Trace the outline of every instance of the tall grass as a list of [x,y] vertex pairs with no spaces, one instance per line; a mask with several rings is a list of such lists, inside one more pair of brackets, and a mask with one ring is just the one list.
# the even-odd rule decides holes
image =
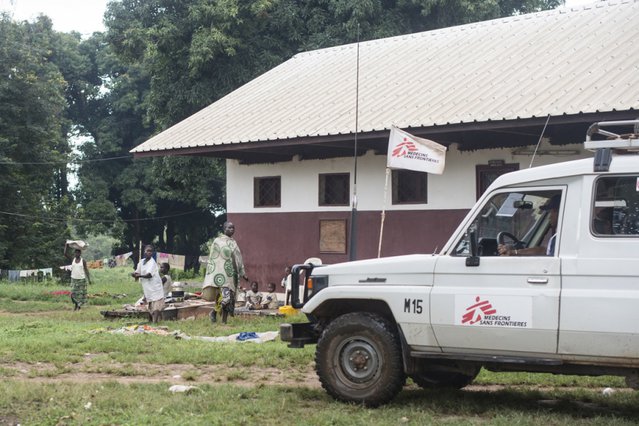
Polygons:
[[[181,340],[168,336],[111,334],[109,330],[140,322],[135,320],[105,320],[99,311],[118,308],[139,298],[142,293],[140,285],[129,277],[130,268],[116,268],[92,272],[94,282],[89,288],[89,305],[75,313],[67,296],[56,296],[52,292],[69,288],[60,284],[17,284],[0,281],[0,424],[257,424],[354,425],[387,424],[573,424],[635,424],[639,418],[639,393],[623,389],[606,398],[601,392],[603,387],[624,388],[623,379],[607,376],[596,378],[542,374],[482,372],[475,382],[480,385],[464,391],[422,391],[410,383],[391,404],[374,410],[333,401],[318,387],[316,379],[310,386],[303,382],[313,368],[315,346],[292,350],[279,340],[262,344],[213,343],[195,340]],[[269,317],[234,317],[227,325],[213,324],[207,319],[162,322],[161,326],[193,336],[222,336],[244,331],[276,331],[282,319]],[[173,394],[167,391],[171,383],[147,383],[143,381],[168,365],[181,365],[183,383],[193,384],[200,389],[188,394]],[[253,375],[262,369],[279,369],[288,379],[288,385],[271,386],[267,375]],[[72,373],[108,375],[112,380],[97,382],[74,380]],[[204,369],[220,373],[204,384],[199,376]],[[28,379],[13,366],[29,365]],[[237,386],[232,383],[254,380],[252,386]],[[125,379],[135,382],[130,384],[116,382]],[[301,315],[292,321],[304,320]]]
[[639,414],[636,396],[630,393],[619,394],[612,398],[603,397],[594,392],[538,391],[515,391],[505,390],[494,392],[435,391],[428,392],[412,388],[406,389],[391,403],[377,409],[369,409],[356,405],[338,403],[332,400],[319,388],[272,386],[239,387],[231,384],[201,385],[189,393],[175,394],[168,391],[170,383],[148,384],[122,384],[115,382],[81,384],[73,383],[46,384],[40,383],[22,383],[6,379],[0,385],[0,417],[8,423],[39,424],[71,424],[94,425],[112,424],[133,425],[290,425],[393,425],[401,424],[422,425],[438,424],[551,425],[579,424],[592,425],[635,425]]

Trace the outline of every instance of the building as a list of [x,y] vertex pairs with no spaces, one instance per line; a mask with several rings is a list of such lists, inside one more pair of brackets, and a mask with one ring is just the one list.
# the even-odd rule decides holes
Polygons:
[[285,264],[301,262],[314,255],[328,264],[346,260],[353,254],[349,234],[351,226],[351,198],[355,184],[355,133],[357,137],[357,227],[354,237],[357,259],[377,257],[389,130],[392,125],[449,147],[444,175],[427,175],[395,170],[387,197],[382,256],[437,251],[489,183],[498,175],[511,170],[583,157],[582,143],[589,124],[599,121],[636,118],[639,114],[639,0],[621,0],[570,9],[565,8],[336,47],[298,54],[190,117],[159,134],[132,150],[136,156],[181,155],[205,155],[227,159],[227,215],[234,223],[250,276],[265,281],[278,280]]

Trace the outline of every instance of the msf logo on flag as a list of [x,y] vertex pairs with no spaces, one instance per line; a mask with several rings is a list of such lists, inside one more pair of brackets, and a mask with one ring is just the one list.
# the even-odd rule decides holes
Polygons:
[[395,146],[392,152],[392,157],[404,157],[410,152],[414,152],[418,151],[418,149],[414,142],[408,138],[404,137],[402,142]]
[[392,169],[401,169],[438,174],[442,174],[444,170],[446,147],[430,140],[414,136],[397,128],[392,125],[390,133],[387,158],[387,168]]
[[480,300],[480,296],[475,298],[476,303],[466,308],[466,312],[464,314],[462,318],[462,324],[467,324],[471,325],[481,321],[484,316],[489,315],[493,315],[497,312],[492,305],[488,300]]

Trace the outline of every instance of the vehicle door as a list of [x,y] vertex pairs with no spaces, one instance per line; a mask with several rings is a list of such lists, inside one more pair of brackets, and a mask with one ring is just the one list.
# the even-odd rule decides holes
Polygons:
[[639,243],[639,173],[629,174],[612,174],[586,177],[582,197],[584,201],[583,217],[589,219],[581,221],[578,234],[580,238],[570,250],[578,255],[565,260],[562,267],[563,277],[559,342],[559,354],[592,357],[611,357],[617,362],[624,362],[623,358],[637,358],[639,351]]
[[[522,188],[495,191],[484,199],[484,203],[467,222],[467,231],[450,250],[439,258],[435,270],[435,278],[431,296],[431,321],[437,341],[444,352],[471,351],[477,353],[484,351],[555,353],[557,349],[560,285],[561,224],[566,187],[555,186],[550,187]],[[549,212],[541,209],[554,197],[561,199],[553,229]],[[511,255],[498,255],[498,237],[502,239]],[[555,233],[554,253],[548,256],[545,251]],[[476,241],[477,257],[467,260]],[[504,231],[521,241],[508,241]]]

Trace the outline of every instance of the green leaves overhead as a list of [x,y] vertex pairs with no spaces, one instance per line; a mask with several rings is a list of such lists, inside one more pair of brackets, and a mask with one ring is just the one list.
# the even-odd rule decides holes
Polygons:
[[[106,32],[82,41],[80,35],[53,32],[50,19],[42,17],[31,23],[14,23],[7,15],[0,15],[0,161],[14,164],[0,166],[0,216],[0,268],[49,266],[60,258],[56,252],[67,236],[108,233],[117,238],[122,249],[129,250],[141,241],[158,243],[160,249],[185,254],[197,254],[199,246],[215,233],[224,217],[225,161],[202,157],[100,160],[126,156],[133,147],[208,105],[299,52],[357,41],[397,35],[556,7],[560,0],[120,0],[110,2],[105,15]],[[77,168],[78,185],[69,196],[66,161],[77,157],[84,161]],[[88,139],[73,153],[69,141],[71,133]],[[30,162],[58,162],[54,164],[26,165]]]
[[68,150],[65,132],[67,128],[65,92],[68,86],[59,67],[52,62],[58,51],[60,39],[51,29],[51,22],[46,18],[40,18],[32,24],[12,22],[5,14],[0,19],[0,157],[2,177],[0,181],[0,214],[2,219],[0,229],[0,268],[43,265],[51,264],[46,262],[55,257],[53,246],[64,236],[65,226],[59,220],[68,206],[65,199],[66,188],[65,171],[55,164],[25,164],[29,163],[65,161]]

